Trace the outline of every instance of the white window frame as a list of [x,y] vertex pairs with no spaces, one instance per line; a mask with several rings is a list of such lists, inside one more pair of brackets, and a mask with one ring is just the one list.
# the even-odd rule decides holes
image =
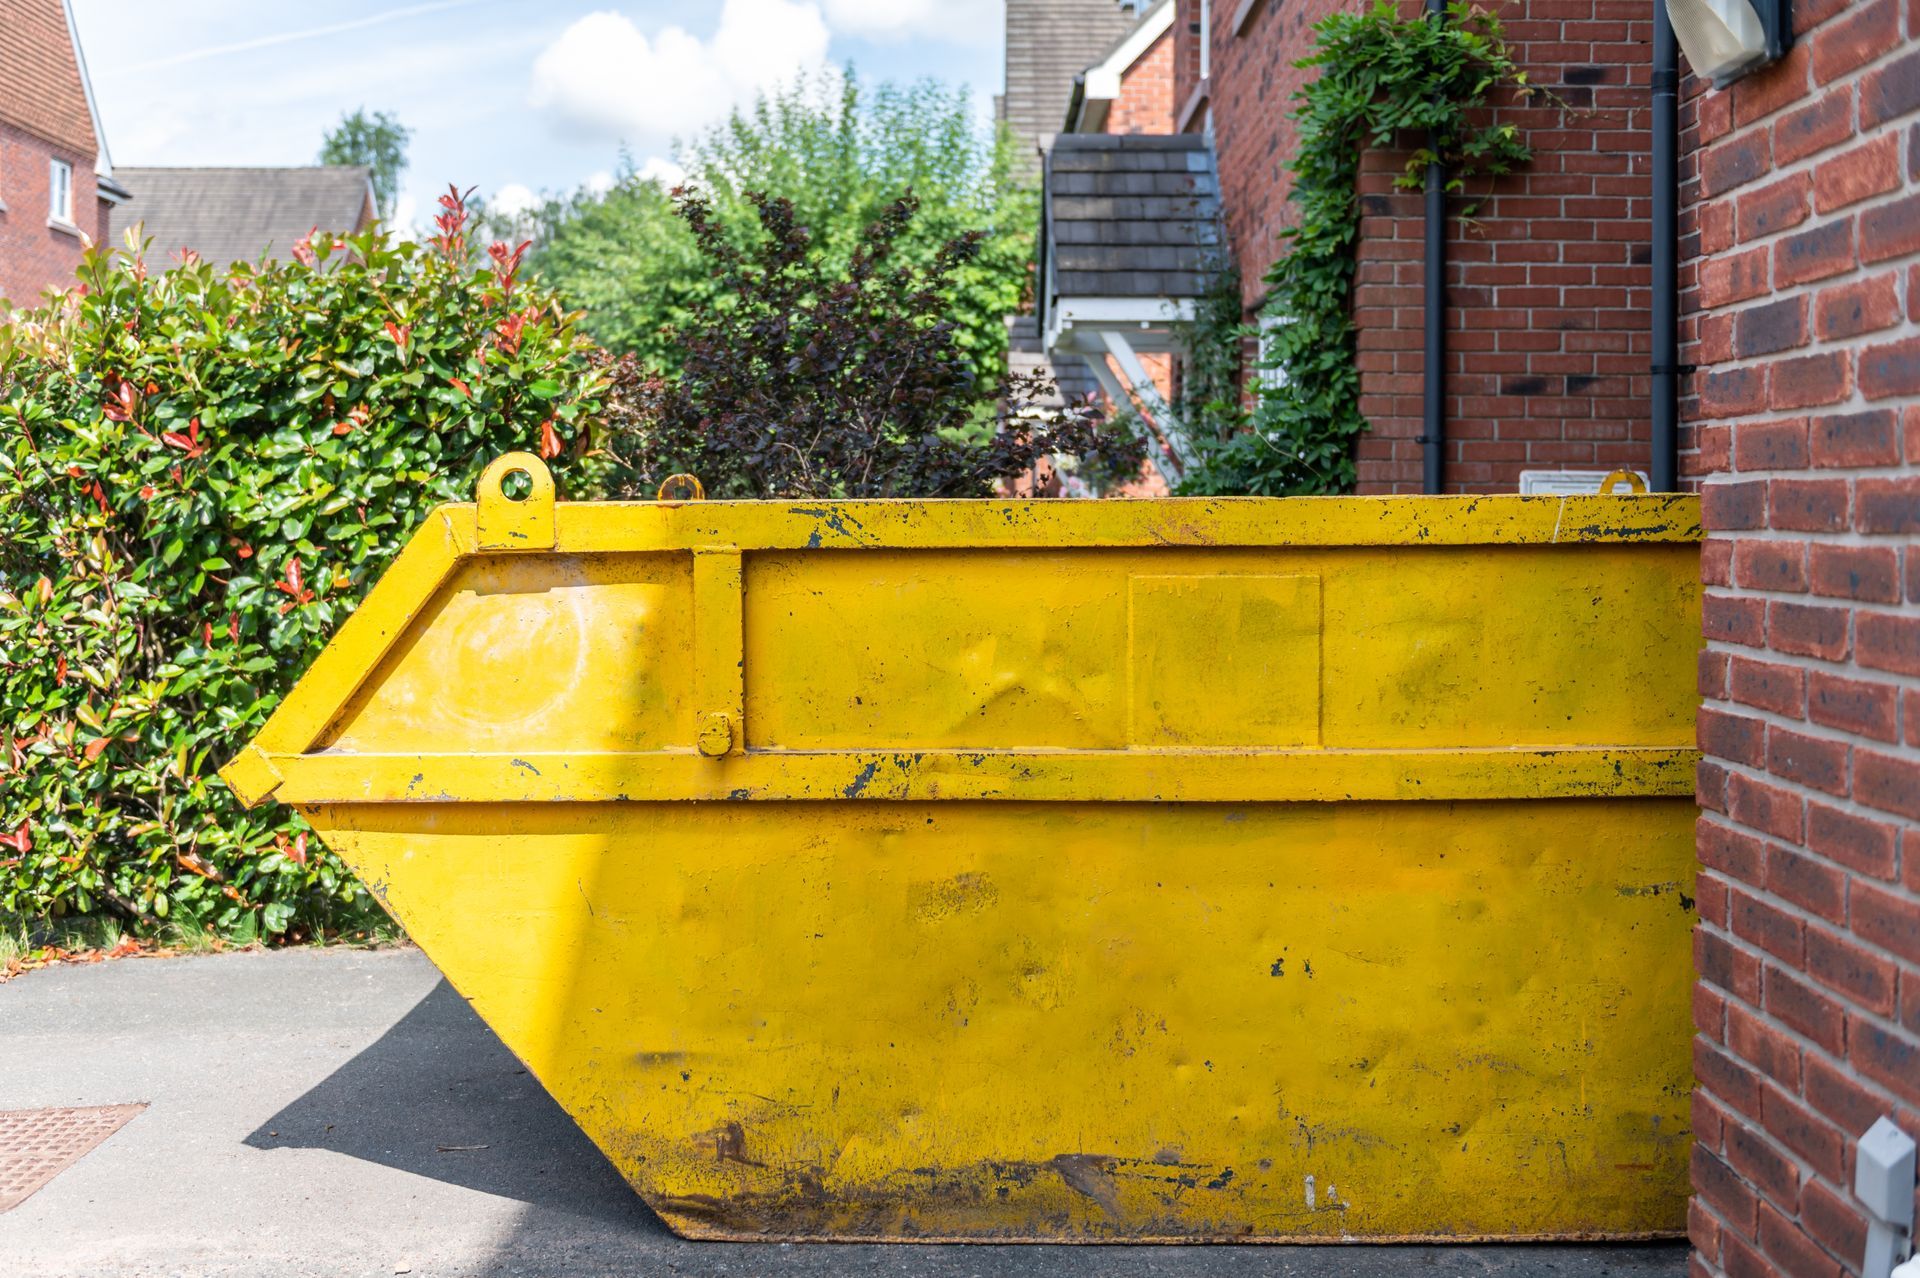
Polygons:
[[1291,318],[1262,312],[1257,321],[1256,366],[1254,370],[1257,388],[1262,391],[1276,389],[1286,384],[1287,376],[1285,369],[1268,366],[1272,353],[1272,344],[1275,336],[1282,326],[1291,322]]
[[70,162],[55,158],[49,158],[49,220],[62,226],[74,226],[74,167]]

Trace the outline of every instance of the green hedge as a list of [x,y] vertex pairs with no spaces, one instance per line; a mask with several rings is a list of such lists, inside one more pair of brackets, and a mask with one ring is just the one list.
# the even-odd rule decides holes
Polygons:
[[252,735],[433,504],[466,499],[485,460],[513,448],[542,450],[576,491],[596,483],[583,434],[603,388],[589,345],[551,296],[519,278],[519,257],[500,245],[484,257],[469,250],[462,201],[449,193],[432,244],[395,244],[379,233],[301,243],[293,263],[152,270],[136,253],[91,253],[76,297],[0,328],[0,708],[0,914],[48,917],[109,911],[149,927],[159,919],[234,935],[318,932],[357,923],[371,905],[363,889],[285,807],[243,812],[213,771]]

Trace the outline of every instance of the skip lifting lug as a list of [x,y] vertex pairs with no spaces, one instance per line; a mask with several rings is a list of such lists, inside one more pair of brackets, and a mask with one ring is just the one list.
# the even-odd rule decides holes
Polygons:
[[[530,452],[510,452],[494,460],[481,475],[476,491],[478,547],[484,550],[551,550],[555,545],[555,483],[544,461]],[[507,478],[516,473],[527,475],[530,490],[519,499],[508,496],[503,488]]]
[[656,493],[656,500],[663,502],[703,501],[705,497],[704,487],[698,478],[690,474],[681,473],[669,476],[660,485]]

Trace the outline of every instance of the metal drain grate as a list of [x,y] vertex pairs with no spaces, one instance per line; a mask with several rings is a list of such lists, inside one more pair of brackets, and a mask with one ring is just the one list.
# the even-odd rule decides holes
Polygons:
[[80,1159],[147,1107],[145,1103],[96,1107],[0,1111],[0,1212],[10,1211]]

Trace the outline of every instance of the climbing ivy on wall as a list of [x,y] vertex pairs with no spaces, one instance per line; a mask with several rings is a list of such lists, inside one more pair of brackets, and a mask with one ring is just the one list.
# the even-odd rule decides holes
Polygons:
[[[1281,234],[1286,246],[1266,276],[1271,324],[1262,367],[1278,371],[1260,391],[1251,431],[1220,443],[1194,478],[1214,477],[1218,490],[1290,495],[1350,491],[1356,478],[1352,443],[1368,424],[1361,414],[1351,306],[1360,213],[1357,185],[1364,148],[1394,146],[1403,136],[1439,139],[1439,156],[1448,166],[1448,192],[1461,194],[1473,180],[1504,174],[1531,159],[1530,149],[1513,124],[1497,121],[1490,108],[1497,95],[1535,93],[1508,51],[1498,17],[1474,4],[1450,3],[1443,20],[1423,15],[1402,16],[1385,0],[1366,11],[1335,13],[1316,25],[1316,49],[1298,65],[1320,73],[1296,94],[1297,151],[1289,164],[1299,222]],[[1411,151],[1395,186],[1421,190],[1433,152],[1423,145]]]

